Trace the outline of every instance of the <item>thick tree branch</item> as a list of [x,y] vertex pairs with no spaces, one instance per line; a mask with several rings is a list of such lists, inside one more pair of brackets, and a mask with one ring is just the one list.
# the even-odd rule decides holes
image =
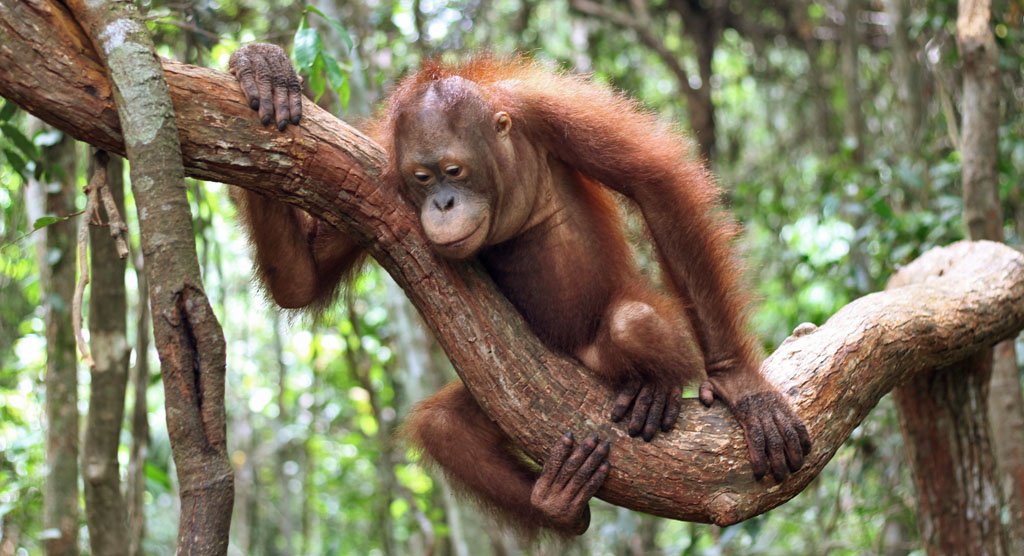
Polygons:
[[[800,493],[883,394],[912,373],[957,359],[1014,334],[1024,326],[1024,257],[1001,245],[980,243],[978,262],[969,259],[937,280],[868,296],[847,306],[820,328],[802,327],[804,334],[783,344],[765,364],[765,375],[785,394],[808,425],[816,445],[803,470],[780,485],[752,479],[741,429],[722,405],[707,409],[689,399],[677,430],[648,444],[626,436],[624,425],[608,423],[612,393],[587,375],[581,366],[544,348],[476,266],[448,264],[431,253],[412,207],[378,178],[384,152],[365,137],[306,101],[302,125],[282,133],[260,127],[230,75],[165,60],[164,66],[175,106],[187,173],[201,178],[234,183],[296,205],[354,235],[397,280],[426,319],[470,389],[488,413],[532,456],[540,459],[566,428],[581,434],[598,431],[614,440],[611,475],[599,496],[611,502],[668,518],[732,524],[772,508]],[[76,26],[58,5],[42,0],[0,0],[0,94],[79,138],[115,152],[124,152],[108,84]]]

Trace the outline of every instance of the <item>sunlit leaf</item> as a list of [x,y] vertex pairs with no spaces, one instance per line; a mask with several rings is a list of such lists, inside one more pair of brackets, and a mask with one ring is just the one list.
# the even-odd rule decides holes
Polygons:
[[298,30],[295,35],[293,43],[292,55],[297,67],[303,71],[314,71],[312,68],[318,55],[322,49],[321,37],[316,30],[306,27]]
[[161,486],[165,489],[170,490],[171,484],[169,476],[165,470],[147,461],[144,467],[144,474],[147,480]]
[[62,221],[67,220],[68,217],[46,216],[37,219],[33,224],[33,229],[36,230],[43,228]]
[[314,102],[318,101],[324,93],[326,89],[326,80],[324,77],[324,65],[323,57],[318,53],[317,53],[309,73],[310,80],[309,81],[311,88],[315,94]]

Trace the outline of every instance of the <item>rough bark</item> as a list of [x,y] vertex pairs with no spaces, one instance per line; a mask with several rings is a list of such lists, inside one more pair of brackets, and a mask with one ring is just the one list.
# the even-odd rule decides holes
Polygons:
[[[999,115],[999,89],[997,79],[997,46],[990,28],[990,0],[961,0],[958,7],[957,36],[959,50],[963,64],[963,84],[961,140],[962,188],[964,207],[964,220],[971,239],[1003,241],[1003,221],[997,172]],[[1024,403],[1014,341],[1000,343],[993,351],[989,413],[1003,499],[1010,512],[1010,536],[1014,553],[1024,553]]]
[[[46,354],[46,421],[47,473],[44,486],[44,508],[45,550],[47,555],[78,555],[78,533],[80,516],[78,478],[79,436],[79,416],[77,406],[77,355],[71,313],[76,277],[76,254],[77,216],[49,225],[37,234],[36,252],[40,273],[40,297],[45,316]],[[43,214],[30,214],[33,220],[43,215],[67,217],[75,212],[76,183],[75,141],[66,135],[57,144],[43,149],[42,158],[54,171],[49,184],[33,180],[29,187],[42,198]]]
[[[865,297],[847,306],[819,328],[801,327],[799,336],[783,344],[764,366],[764,375],[781,390],[807,424],[816,445],[801,471],[781,484],[752,480],[742,433],[726,407],[702,408],[696,400],[688,400],[677,430],[648,444],[628,438],[622,425],[608,423],[613,394],[573,361],[546,350],[476,265],[446,263],[429,249],[412,206],[378,178],[384,152],[356,131],[306,101],[302,125],[282,133],[259,126],[230,75],[168,61],[163,63],[175,104],[187,172],[202,178],[231,183],[292,203],[357,238],[396,280],[426,320],[466,384],[488,414],[530,455],[539,460],[567,428],[582,434],[598,431],[616,443],[611,455],[612,473],[599,495],[612,503],[675,519],[730,524],[777,506],[803,490],[882,395],[913,373],[960,359],[1015,334],[1024,324],[1024,257],[1004,246],[986,243],[977,248],[988,255],[949,271],[943,279]],[[3,0],[0,28],[0,94],[57,123],[80,138],[118,151],[121,139],[107,83],[77,36],[62,10],[41,0],[30,3]]]
[[[225,351],[223,334],[202,287],[173,106],[149,33],[132,3],[126,0],[100,1],[74,0],[67,2],[100,56],[109,76],[127,156],[131,164],[132,187],[139,216],[142,252],[148,272],[155,344],[160,355],[167,410],[167,424],[180,487],[181,507],[177,545],[178,554],[226,554],[233,497],[233,476],[226,450],[224,391]],[[89,43],[79,35],[83,47]]]
[[[992,369],[992,350],[984,349],[963,360],[950,359],[914,376],[894,391],[906,446],[917,487],[920,511],[918,521],[922,539],[929,554],[1008,554],[1007,532],[1000,520],[1002,508],[996,464],[991,442],[987,411],[988,383]],[[945,249],[933,250],[892,276],[888,288],[904,288],[910,284],[925,284],[957,272],[960,265],[976,266],[991,260],[992,253],[979,248],[998,244],[963,242]]]
[[[90,394],[82,459],[82,469],[90,547],[94,555],[122,555],[127,542],[125,505],[121,492],[118,453],[130,354],[127,338],[126,314],[125,261],[120,258],[109,224],[110,218],[105,209],[99,208],[100,221],[92,220],[89,231],[91,281],[89,311],[89,342],[94,364],[91,370]],[[124,190],[120,158],[112,157],[106,161],[106,186],[114,199],[120,214],[124,214]],[[97,163],[94,158],[90,164],[89,176]]]

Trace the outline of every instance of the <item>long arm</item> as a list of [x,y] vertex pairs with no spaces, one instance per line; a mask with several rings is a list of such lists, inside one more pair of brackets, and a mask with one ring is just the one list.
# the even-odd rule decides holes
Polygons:
[[590,517],[588,502],[604,481],[611,469],[607,460],[610,444],[593,435],[576,443],[570,433],[563,436],[549,452],[540,471],[533,469],[511,447],[510,441],[497,425],[487,417],[464,385],[456,381],[415,406],[403,429],[403,436],[419,446],[428,460],[438,464],[456,487],[468,494],[530,536],[539,528],[547,528],[563,534],[581,534],[588,528]]
[[673,288],[690,304],[689,312],[710,370],[722,367],[758,368],[761,356],[745,322],[749,298],[740,286],[741,267],[729,244],[736,230],[718,203],[720,193],[704,166],[689,153],[681,136],[670,131],[651,114],[639,110],[635,102],[586,81],[568,76],[547,76],[559,80],[560,84],[528,83],[519,119],[531,127],[527,131],[549,146],[564,162],[633,200],[643,214]]
[[236,189],[236,197],[253,245],[257,273],[270,295],[279,306],[286,308],[320,307],[332,300],[338,287],[364,258],[362,249],[350,238],[321,221],[311,218],[300,210],[283,203],[246,191]]
[[643,214],[672,287],[687,305],[687,310],[704,356],[708,379],[701,387],[701,400],[709,406],[716,396],[727,403],[745,431],[755,476],[759,478],[769,470],[779,480],[802,465],[803,455],[810,452],[810,440],[805,427],[781,396],[760,374],[761,355],[747,324],[749,298],[740,286],[741,265],[730,244],[736,228],[718,203],[720,193],[704,166],[689,153],[682,138],[623,96],[578,77],[546,74],[526,64],[517,67],[506,88],[516,87],[515,102],[511,103],[513,120],[521,122],[529,136],[541,142],[567,164],[633,200]]
[[[330,302],[339,286],[364,258],[363,250],[350,238],[323,222],[312,218],[299,209],[245,190],[233,189],[255,250],[254,256],[258,275],[276,303],[285,308],[321,307]],[[281,131],[290,123],[297,125],[301,118],[301,94],[299,80],[282,48],[274,45],[257,43],[246,46],[233,53],[229,67],[238,80],[251,108],[257,110],[264,126],[274,121]]]

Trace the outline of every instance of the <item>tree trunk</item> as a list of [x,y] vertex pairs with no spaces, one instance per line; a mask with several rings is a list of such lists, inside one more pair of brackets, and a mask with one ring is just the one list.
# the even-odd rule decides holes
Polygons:
[[[127,516],[129,537],[128,556],[143,556],[142,541],[145,534],[144,496],[145,490],[145,465],[150,439],[147,404],[147,394],[149,382],[148,352],[150,338],[148,284],[141,255],[135,254],[134,261],[139,296],[136,332],[136,362],[131,374],[134,404],[132,409],[131,426],[131,443],[125,496],[128,506]],[[112,158],[112,163],[116,160],[117,170],[110,169],[122,176],[123,161],[119,158]]]
[[[997,46],[989,28],[990,4],[989,0],[960,0],[957,25],[959,50],[963,63],[962,135],[961,142],[964,218],[971,239],[1003,240],[1003,221],[997,172],[999,113],[999,93],[997,79]],[[1013,553],[1024,553],[1024,402],[1013,340],[1009,340],[996,346],[993,353],[989,414],[1000,480],[1001,493],[1010,511],[1009,530]]]
[[149,34],[131,1],[89,2],[74,0],[68,3],[106,66],[124,134],[125,149],[131,164],[131,181],[139,217],[142,251],[148,273],[155,342],[160,355],[167,410],[167,424],[180,487],[181,507],[177,548],[180,554],[226,554],[233,497],[233,476],[226,450],[224,394],[225,351],[223,334],[203,290],[185,185],[178,134],[171,99]]
[[727,9],[726,2],[718,1],[704,3],[684,0],[669,4],[682,16],[685,31],[696,47],[697,64],[700,76],[700,86],[694,89],[690,83],[680,83],[680,87],[692,89],[693,94],[687,94],[687,107],[692,132],[696,138],[703,158],[708,161],[715,160],[717,136],[714,105],[712,99],[713,56],[722,32],[722,11]]
[[[540,462],[566,428],[584,434],[597,430],[614,442],[611,474],[598,495],[612,503],[674,519],[731,524],[764,512],[790,499],[808,484],[882,395],[916,372],[958,360],[1017,333],[1024,325],[1024,256],[1007,247],[985,242],[952,246],[954,253],[971,249],[971,256],[938,280],[871,295],[848,305],[819,328],[805,326],[764,363],[763,375],[782,392],[808,426],[815,445],[802,470],[781,484],[753,480],[743,435],[728,409],[720,404],[706,410],[695,400],[685,401],[684,420],[676,431],[647,444],[628,437],[624,425],[607,422],[614,394],[575,361],[546,349],[476,264],[446,262],[430,249],[413,206],[386,182],[379,180],[384,151],[357,132],[305,100],[302,125],[280,132],[259,126],[234,80],[224,73],[166,61],[164,67],[176,107],[186,168],[195,176],[234,184],[291,203],[354,237],[392,275],[422,314],[465,383],[490,417],[529,455]],[[73,45],[83,43],[61,9],[43,0],[29,2],[4,0],[0,12],[0,93],[32,112],[44,115],[80,137],[116,151],[123,148],[113,105],[103,94],[110,91],[98,66]],[[175,275],[159,269],[149,277]]]
[[[1007,533],[1000,520],[1001,508],[998,477],[990,439],[987,408],[988,382],[992,368],[991,349],[983,349],[968,358],[951,364],[947,361],[913,377],[894,391],[906,445],[917,487],[920,511],[918,518],[921,535],[929,554],[1008,554]],[[976,257],[975,251],[969,248],[932,251],[898,272],[889,282],[889,288],[903,288],[947,275],[955,269],[961,258]]]
[[[90,266],[91,282],[89,312],[90,349],[94,362],[91,372],[90,393],[82,461],[89,540],[93,555],[122,555],[128,543],[124,499],[121,492],[118,456],[130,352],[127,342],[125,272],[126,262],[120,258],[109,224],[111,220],[105,210],[99,209],[100,219],[106,226],[91,222],[89,232],[91,255]],[[115,201],[119,214],[124,215],[124,190],[120,159],[104,157],[107,188]],[[98,161],[94,158],[90,162],[90,177]]]
[[863,162],[865,153],[864,146],[865,133],[864,115],[861,109],[861,98],[859,72],[859,59],[858,52],[860,39],[857,30],[857,18],[861,4],[861,0],[844,0],[843,9],[843,22],[839,46],[840,66],[846,102],[846,108],[844,121],[846,137],[852,144],[852,160],[858,164]]
[[[45,550],[48,555],[78,555],[79,503],[78,475],[79,433],[77,362],[76,343],[71,321],[71,309],[76,280],[76,254],[77,217],[70,217],[75,211],[76,184],[75,141],[66,134],[57,144],[43,149],[41,161],[51,170],[49,183],[32,180],[30,186],[42,201],[42,212],[47,216],[68,217],[37,232],[36,250],[40,273],[40,297],[44,310],[47,353],[46,364],[46,404],[47,472],[44,487],[44,506]],[[29,215],[33,221],[43,214]]]
[[293,515],[293,504],[289,484],[291,480],[285,470],[287,461],[291,460],[293,448],[290,443],[282,443],[281,439],[292,437],[283,433],[283,429],[289,425],[291,420],[287,397],[287,368],[284,361],[284,348],[281,336],[280,314],[275,313],[272,322],[273,329],[272,340],[278,387],[277,396],[278,413],[271,426],[274,430],[274,467],[279,495],[276,525],[278,530],[274,540],[275,552],[283,556],[290,556],[294,554],[293,546],[294,536]]
[[889,18],[889,29],[888,38],[892,47],[892,65],[890,76],[895,85],[900,111],[906,116],[900,131],[905,154],[918,158],[919,154],[919,141],[925,98],[921,91],[921,66],[916,59],[918,53],[910,39],[910,23],[912,5],[911,0],[885,0],[885,12]]

